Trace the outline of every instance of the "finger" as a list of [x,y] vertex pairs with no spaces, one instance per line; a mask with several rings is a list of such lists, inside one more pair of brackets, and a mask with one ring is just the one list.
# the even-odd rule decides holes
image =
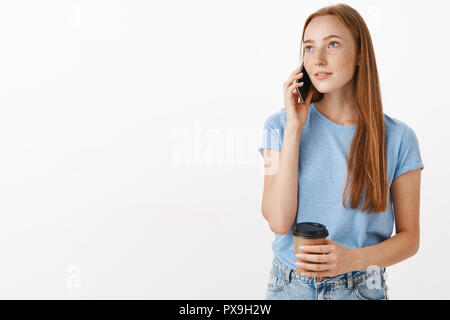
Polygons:
[[324,264],[316,263],[318,264],[313,263],[297,262],[295,264],[298,268],[298,266],[308,271],[312,271],[316,272],[325,271],[331,270],[331,264]]
[[301,73],[295,74],[292,76],[292,80],[296,79],[300,79],[303,78],[304,75],[303,72],[299,72]]
[[303,73],[298,73],[300,74],[295,74],[290,77],[287,82],[289,84],[287,85],[292,85],[292,84],[297,82],[296,80],[303,78]]
[[305,84],[301,83],[294,82],[291,86],[289,86],[288,90],[292,91],[292,92],[296,94],[299,92],[295,89],[298,87],[301,87]]
[[332,245],[305,245],[298,248],[303,251],[300,252],[317,253],[328,253],[332,251],[333,247]]
[[328,271],[314,272],[308,271],[301,274],[302,275],[309,278],[316,277],[333,277],[336,275],[332,272]]
[[292,76],[292,75],[300,73],[303,68],[301,67],[303,66],[300,66],[296,68],[291,72],[290,76]]
[[[284,84],[286,85],[284,86],[288,86],[292,84],[292,81],[293,83],[295,79],[303,77],[303,73],[302,73],[300,68],[296,68],[288,77],[288,78]],[[301,76],[300,74],[301,72]]]
[[324,263],[329,261],[329,256],[326,254],[309,254],[304,253],[300,254],[296,254],[296,258],[301,262],[309,262]]
[[296,273],[300,275],[303,273],[306,273],[311,272],[311,271],[304,269],[298,266],[296,266]]

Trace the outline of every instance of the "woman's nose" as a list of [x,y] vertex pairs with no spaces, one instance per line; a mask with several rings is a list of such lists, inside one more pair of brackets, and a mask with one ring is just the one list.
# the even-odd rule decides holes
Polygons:
[[325,63],[326,61],[326,51],[321,48],[319,48],[315,53],[314,58],[315,56],[316,63]]

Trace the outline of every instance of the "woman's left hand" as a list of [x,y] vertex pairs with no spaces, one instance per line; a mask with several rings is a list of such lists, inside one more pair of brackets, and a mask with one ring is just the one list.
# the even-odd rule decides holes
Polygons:
[[310,277],[333,277],[343,273],[354,271],[355,265],[355,249],[350,249],[330,240],[326,240],[326,245],[303,245],[304,249],[300,251],[301,256],[295,258],[295,262],[301,262],[301,268],[307,270],[303,276]]

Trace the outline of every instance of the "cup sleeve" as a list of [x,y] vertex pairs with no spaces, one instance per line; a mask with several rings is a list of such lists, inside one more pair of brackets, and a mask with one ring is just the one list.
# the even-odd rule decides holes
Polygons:
[[418,140],[414,132],[410,127],[406,126],[402,139],[400,144],[398,157],[393,179],[397,178],[397,177],[406,172],[419,168],[424,169],[424,165],[421,158],[420,150]]
[[259,145],[258,150],[262,157],[264,157],[263,149],[272,149],[276,150],[281,151],[282,142],[281,140],[282,136],[281,127],[277,126],[270,116],[266,121],[262,132],[262,136]]

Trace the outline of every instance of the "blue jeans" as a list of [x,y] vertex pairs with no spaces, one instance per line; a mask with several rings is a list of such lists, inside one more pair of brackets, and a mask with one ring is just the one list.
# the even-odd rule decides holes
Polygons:
[[388,300],[385,268],[372,269],[367,271],[363,270],[349,272],[318,281],[314,278],[308,278],[304,276],[300,276],[274,256],[265,298],[267,300]]

